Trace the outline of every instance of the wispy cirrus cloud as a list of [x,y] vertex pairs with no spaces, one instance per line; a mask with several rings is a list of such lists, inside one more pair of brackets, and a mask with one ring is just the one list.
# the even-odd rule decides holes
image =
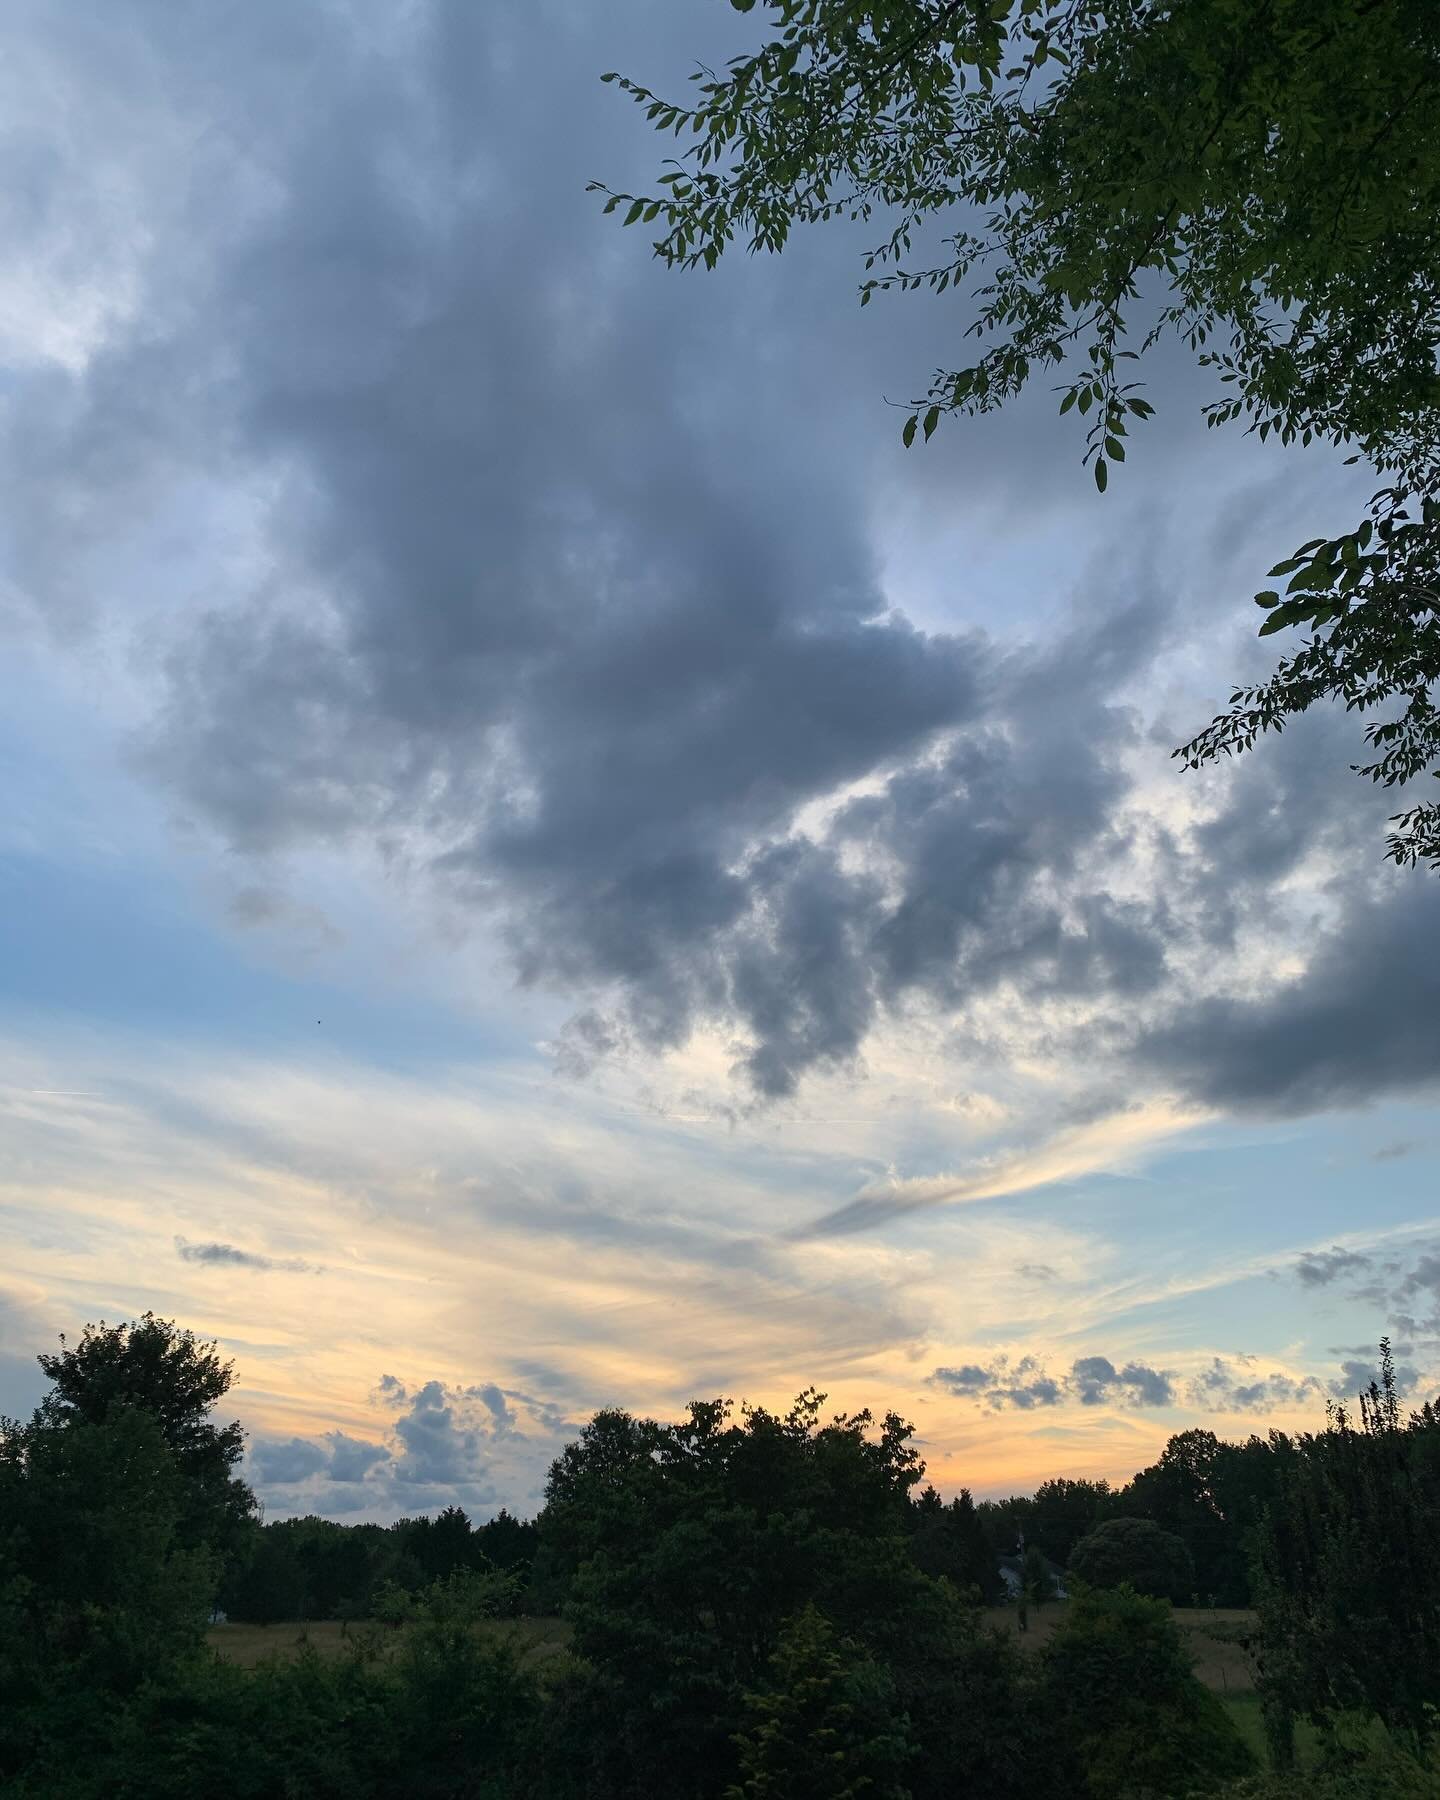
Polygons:
[[798,1231],[800,1236],[821,1237],[873,1229],[909,1212],[940,1206],[1001,1198],[1090,1174],[1126,1170],[1170,1137],[1204,1124],[1208,1115],[1182,1108],[1169,1099],[1148,1105],[1128,1107],[1068,1130],[1062,1130],[1029,1150],[990,1159],[970,1173],[891,1179],[869,1186],[848,1203]]

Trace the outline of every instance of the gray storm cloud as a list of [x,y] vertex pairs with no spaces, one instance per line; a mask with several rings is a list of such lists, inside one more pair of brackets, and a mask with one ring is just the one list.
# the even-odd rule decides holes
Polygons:
[[[566,995],[579,1009],[562,1058],[574,1071],[623,1042],[663,1052],[710,1024],[733,1036],[740,1083],[762,1102],[792,1095],[810,1073],[854,1066],[878,1023],[916,1004],[958,1016],[1003,990],[1058,1048],[1083,1014],[1085,1054],[1117,1096],[1160,1081],[1201,1104],[1284,1114],[1440,1080],[1435,889],[1421,876],[1373,875],[1370,846],[1384,807],[1345,780],[1328,721],[1295,733],[1234,779],[1188,847],[1158,813],[1137,825],[1138,788],[1178,781],[1165,752],[1194,720],[1150,727],[1132,701],[1188,622],[1150,543],[1075,576],[1074,606],[1029,648],[993,625],[920,626],[889,604],[869,515],[896,458],[880,396],[896,341],[850,303],[851,241],[802,250],[785,268],[679,283],[593,214],[582,183],[653,153],[594,77],[626,61],[681,75],[700,19],[663,6],[421,5],[379,27],[363,12],[259,4],[200,34],[173,9],[118,1],[99,18],[33,22],[38,41],[62,30],[76,108],[88,82],[135,98],[107,114],[116,169],[132,169],[146,229],[131,314],[114,318],[78,367],[39,367],[16,379],[7,452],[17,582],[67,626],[101,569],[122,569],[190,507],[238,533],[234,556],[204,557],[187,605],[165,621],[146,765],[188,812],[246,854],[361,841],[499,931],[520,979]],[[1304,923],[1300,973],[1206,1000],[1209,976],[1309,857],[1332,859],[1325,918]],[[1041,448],[984,473],[986,504],[1013,522],[1052,510],[1080,478],[1046,429]],[[65,205],[84,226],[88,161],[59,152],[28,164],[37,218]],[[964,438],[916,477],[931,496],[943,470],[977,547],[994,524],[965,506]],[[415,1466],[464,1453],[431,1408],[413,1423]],[[801,809],[829,800],[824,829],[797,830]],[[197,145],[189,166],[164,156],[170,137]]]

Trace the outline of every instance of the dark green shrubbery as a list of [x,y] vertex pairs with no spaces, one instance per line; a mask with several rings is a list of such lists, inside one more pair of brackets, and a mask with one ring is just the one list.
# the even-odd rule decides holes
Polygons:
[[1069,1790],[1104,1800],[1186,1794],[1253,1771],[1254,1760],[1218,1699],[1198,1681],[1168,1605],[1122,1586],[1111,1591],[1080,1591],[1041,1656],[1043,1705],[1068,1768]]
[[746,1729],[734,1738],[739,1752],[738,1780],[726,1790],[726,1800],[862,1800],[909,1800],[902,1776],[916,1753],[889,1674],[849,1640],[838,1638],[826,1618],[809,1604],[788,1623],[771,1658],[765,1686],[746,1695]]

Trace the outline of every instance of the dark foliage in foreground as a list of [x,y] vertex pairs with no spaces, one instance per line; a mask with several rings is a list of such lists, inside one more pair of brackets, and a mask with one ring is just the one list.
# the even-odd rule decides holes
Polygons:
[[[196,1477],[209,1414],[230,1384],[212,1349],[149,1320],[141,1342],[177,1348],[175,1392],[114,1379],[124,1326],[84,1381],[77,1363],[30,1421],[0,1428],[0,1791],[27,1800],[432,1796],[492,1800],[806,1800],[1080,1800],[1207,1793],[1431,1796],[1439,1417],[1429,1409],[1402,1422],[1391,1382],[1323,1434],[1261,1446],[1277,1469],[1259,1527],[1264,1694],[1278,1748],[1297,1713],[1327,1732],[1328,1768],[1305,1770],[1305,1789],[1262,1784],[1227,1712],[1195,1679],[1168,1604],[1122,1585],[1080,1591],[1045,1650],[1027,1658],[977,1610],[993,1577],[997,1513],[916,1490],[924,1473],[903,1420],[823,1416],[823,1396],[807,1392],[786,1415],[699,1402],[674,1425],[601,1412],[553,1466],[543,1515],[531,1526],[503,1517],[477,1529],[458,1511],[385,1529],[303,1520],[243,1532],[249,1501]],[[218,1587],[261,1594],[276,1572],[353,1623],[346,1653],[237,1669],[206,1651],[203,1626]],[[1047,1485],[1032,1505],[1040,1533],[1068,1534],[1075,1565],[1096,1537],[1169,1545],[1159,1579],[1174,1582],[1178,1541],[1152,1522],[1081,1531],[1116,1495],[1079,1483]],[[1132,1486],[1196,1503],[1195,1473],[1221,1467],[1214,1444],[1179,1441]],[[528,1595],[564,1596],[574,1653],[539,1656],[507,1621]],[[213,1396],[172,1407],[196,1370],[216,1371]]]

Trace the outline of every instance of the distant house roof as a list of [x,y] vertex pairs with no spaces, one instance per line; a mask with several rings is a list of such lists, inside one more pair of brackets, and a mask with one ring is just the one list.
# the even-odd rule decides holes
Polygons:
[[[1019,1595],[1022,1583],[1023,1559],[1017,1555],[1005,1555],[998,1558],[999,1571],[1009,1596],[1013,1598]],[[1048,1558],[1042,1558],[1045,1568],[1053,1584],[1056,1597],[1067,1598],[1063,1571]]]

